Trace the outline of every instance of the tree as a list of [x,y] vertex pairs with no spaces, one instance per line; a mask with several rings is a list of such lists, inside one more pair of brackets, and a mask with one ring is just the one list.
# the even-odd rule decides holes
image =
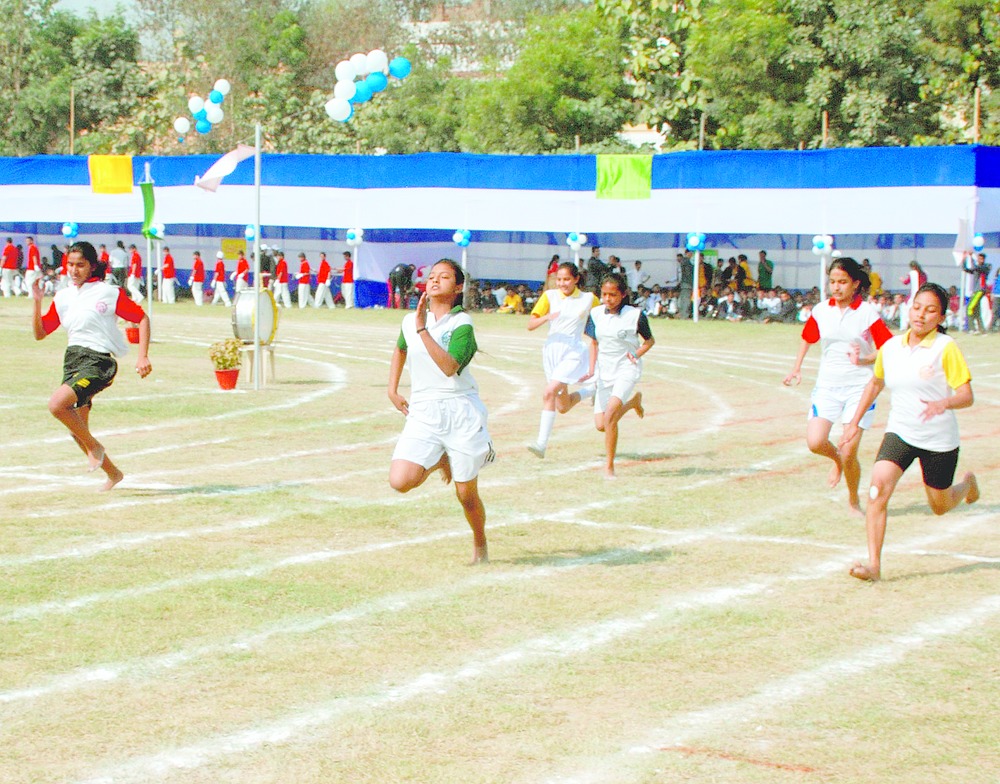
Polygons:
[[574,150],[577,138],[584,144],[596,143],[616,134],[633,112],[622,75],[624,43],[617,25],[608,23],[590,8],[544,17],[535,17],[528,29],[517,61],[503,77],[474,84],[465,100],[465,115],[459,137],[462,150],[481,152],[535,153]]

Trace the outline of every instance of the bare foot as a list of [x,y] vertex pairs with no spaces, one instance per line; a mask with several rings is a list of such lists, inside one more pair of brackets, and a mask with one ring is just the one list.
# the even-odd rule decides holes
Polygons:
[[973,472],[967,472],[964,477],[964,480],[969,483],[969,488],[965,500],[967,504],[972,504],[979,500],[980,496],[980,492],[977,480]]
[[474,565],[488,563],[489,560],[488,555],[488,548],[486,544],[479,546],[474,546],[474,555],[469,565],[472,566]]
[[450,462],[447,453],[443,454],[436,467],[440,469],[443,483],[450,484],[452,480],[452,474],[450,466]]
[[860,580],[872,582],[877,582],[880,578],[880,571],[873,569],[869,566],[859,562],[854,564],[850,570],[850,575]]
[[859,499],[856,495],[854,498],[849,498],[849,511],[852,516],[859,517],[864,517],[864,513],[861,508]]
[[839,461],[836,461],[828,474],[828,485],[831,489],[837,486],[842,476],[842,467]]
[[88,465],[88,472],[93,472],[102,466],[105,458],[105,449],[100,445],[92,451],[87,451]]
[[617,478],[614,471],[614,468],[606,468],[603,476],[604,480],[616,480]]
[[634,407],[638,417],[641,419],[644,418],[645,411],[642,405],[642,392],[637,392],[635,396],[635,403]]
[[107,474],[107,480],[100,490],[102,492],[108,491],[114,488],[124,477],[123,473],[117,468]]

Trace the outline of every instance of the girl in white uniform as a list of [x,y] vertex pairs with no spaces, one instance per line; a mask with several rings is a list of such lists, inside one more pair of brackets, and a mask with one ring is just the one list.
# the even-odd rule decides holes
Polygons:
[[600,303],[594,294],[579,290],[580,271],[575,264],[567,262],[559,265],[555,275],[555,287],[544,292],[531,312],[527,327],[530,332],[547,323],[550,329],[543,350],[543,368],[548,382],[543,394],[543,407],[537,440],[526,448],[539,458],[543,458],[557,412],[566,413],[585,397],[593,394],[593,386],[584,386],[579,392],[569,393],[568,385],[582,383],[591,377],[589,366],[589,352],[583,341],[583,333],[590,311]]
[[[473,563],[487,562],[488,558],[485,530],[486,513],[478,492],[478,472],[494,455],[487,427],[487,412],[478,395],[478,387],[468,367],[477,349],[471,317],[460,306],[464,275],[459,265],[449,259],[442,259],[433,266],[415,312],[404,317],[400,335],[393,353],[389,372],[388,397],[395,407],[406,416],[406,423],[394,451],[390,468],[389,481],[392,488],[403,493],[421,485],[433,471],[440,469],[445,483],[454,480],[457,495],[474,536]],[[398,388],[404,364],[408,367],[411,380],[411,396],[409,401],[399,394]]]
[[118,317],[139,325],[139,354],[135,371],[144,379],[152,370],[147,354],[150,335],[149,319],[140,306],[127,297],[124,290],[103,282],[107,267],[98,261],[96,250],[90,243],[80,241],[70,247],[65,259],[70,285],[57,292],[48,312],[41,314],[43,290],[40,280],[35,281],[31,291],[34,299],[33,330],[36,340],[42,340],[61,325],[68,331],[68,343],[65,355],[63,381],[50,397],[49,410],[70,432],[87,457],[89,470],[103,469],[108,479],[101,490],[109,490],[122,480],[123,474],[105,453],[103,445],[94,438],[89,428],[89,419],[93,397],[112,383],[117,370],[116,356],[124,356],[128,347],[117,325]]
[[874,405],[867,411],[852,439],[841,442],[839,450],[829,439],[834,422],[848,423],[872,374],[871,367],[875,360],[875,350],[890,338],[891,334],[872,305],[864,301],[862,296],[870,284],[868,277],[854,259],[841,258],[833,261],[828,272],[830,299],[815,306],[802,331],[802,342],[792,370],[783,381],[786,386],[801,383],[801,365],[811,345],[820,341],[822,351],[819,370],[813,391],[807,427],[807,445],[813,453],[830,459],[834,464],[829,473],[828,485],[835,488],[843,473],[846,478],[849,506],[857,514],[861,513],[858,491],[861,471],[857,456],[862,430],[868,428],[874,415]]
[[869,563],[855,563],[850,574],[860,580],[877,581],[880,577],[880,558],[885,535],[888,503],[900,478],[915,459],[920,461],[927,498],[933,513],[943,515],[964,500],[970,505],[980,498],[976,475],[967,471],[960,483],[952,484],[959,456],[959,430],[954,410],[971,406],[974,401],[969,370],[959,347],[943,330],[949,296],[938,284],[928,283],[921,286],[911,302],[909,331],[891,339],[879,350],[872,378],[866,387],[852,419],[845,427],[843,440],[853,437],[866,410],[886,386],[892,391],[891,407],[885,435],[872,471],[870,497],[866,512],[866,522]]
[[614,465],[618,438],[618,421],[633,408],[641,419],[644,415],[641,393],[632,394],[641,377],[642,358],[655,344],[646,315],[641,309],[625,304],[628,290],[624,276],[618,273],[610,273],[603,278],[600,289],[602,304],[592,309],[584,331],[592,340],[589,365],[589,375],[596,375],[595,402],[595,428],[605,434],[606,461],[605,478],[615,479]]

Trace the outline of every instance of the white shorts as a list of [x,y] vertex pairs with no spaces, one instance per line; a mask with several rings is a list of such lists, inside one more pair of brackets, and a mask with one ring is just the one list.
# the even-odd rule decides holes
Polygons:
[[589,353],[580,342],[568,340],[549,340],[543,348],[543,368],[548,381],[556,381],[567,384],[576,384],[589,371]]
[[[856,411],[865,386],[852,385],[840,387],[814,388],[811,395],[811,404],[808,419],[821,418],[834,423],[846,424],[850,422]],[[873,403],[863,416],[859,424],[862,429],[869,429],[874,416],[875,404]]]
[[596,384],[594,399],[594,414],[602,414],[608,406],[612,397],[617,397],[623,404],[630,399],[640,378],[640,374],[637,369],[636,372],[629,372],[621,373],[608,384],[599,379]]
[[392,460],[404,460],[418,464],[427,469],[437,464],[443,454],[447,453],[454,482],[467,482],[477,477],[481,468],[495,456],[487,427],[487,411],[478,397],[465,396],[411,403],[404,427],[393,453]]

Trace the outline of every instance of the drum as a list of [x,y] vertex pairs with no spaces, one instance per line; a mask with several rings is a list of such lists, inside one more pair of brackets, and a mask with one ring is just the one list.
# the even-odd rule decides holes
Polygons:
[[[236,294],[232,308],[232,324],[235,337],[245,343],[250,344],[254,342],[255,298],[255,289],[247,289]],[[257,332],[261,345],[269,345],[273,340],[278,326],[278,310],[272,294],[269,290],[263,289],[259,295],[259,316],[260,320]]]

